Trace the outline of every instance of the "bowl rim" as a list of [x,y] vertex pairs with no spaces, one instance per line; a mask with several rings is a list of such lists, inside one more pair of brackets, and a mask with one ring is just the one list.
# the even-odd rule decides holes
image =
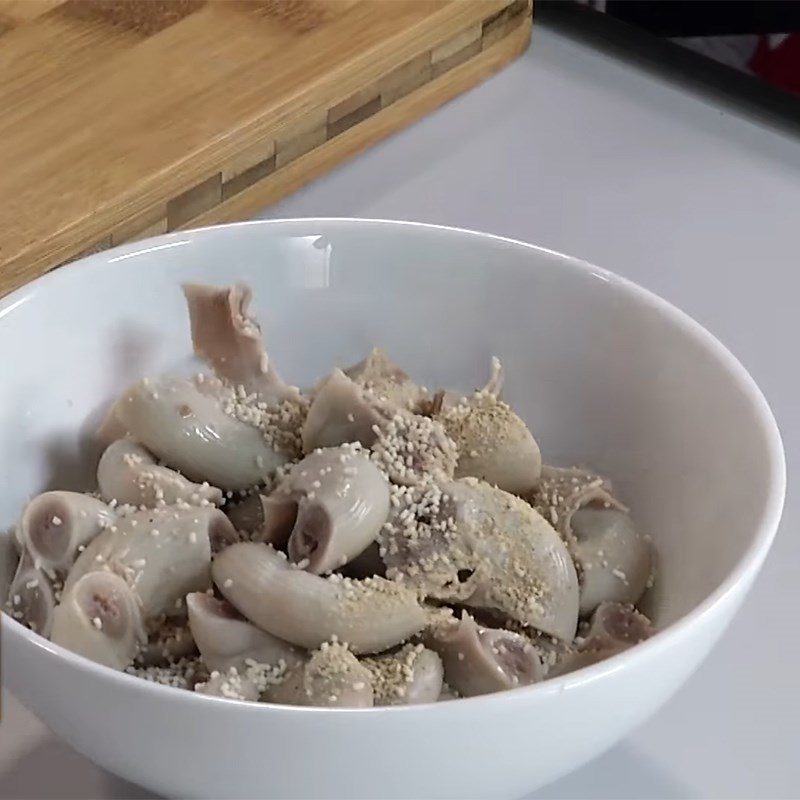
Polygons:
[[159,684],[101,665],[51,642],[23,625],[2,610],[4,634],[17,636],[52,657],[63,659],[76,669],[89,671],[95,677],[134,690],[155,692],[178,702],[218,704],[218,708],[248,713],[325,714],[347,715],[406,714],[423,710],[427,713],[488,704],[497,705],[521,699],[521,694],[544,697],[592,683],[650,654],[656,657],[740,591],[745,595],[764,561],[778,531],[786,493],[786,463],[782,440],[773,412],[758,385],[740,361],[715,336],[691,316],[657,294],[620,275],[588,261],[511,237],[452,226],[408,220],[349,217],[297,217],[239,221],[172,232],[117,246],[76,260],[29,282],[0,298],[0,319],[28,300],[37,289],[82,269],[176,246],[178,240],[209,236],[241,228],[281,228],[306,225],[327,225],[434,231],[447,235],[493,241],[554,258],[561,268],[591,275],[615,286],[680,327],[706,347],[715,360],[721,363],[755,410],[768,455],[769,490],[753,539],[727,576],[698,605],[646,641],[592,665],[529,686],[447,702],[353,709],[293,706],[216,697]]

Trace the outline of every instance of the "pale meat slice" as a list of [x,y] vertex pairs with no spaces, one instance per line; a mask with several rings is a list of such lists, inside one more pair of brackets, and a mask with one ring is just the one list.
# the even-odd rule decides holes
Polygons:
[[367,397],[363,389],[339,369],[336,369],[319,384],[311,403],[301,433],[304,453],[309,453],[318,448],[333,447],[352,442],[359,442],[366,447],[371,447],[377,437],[376,429],[383,425],[390,414],[379,402]]
[[530,506],[521,499],[473,478],[466,478],[438,487],[429,487],[398,496],[399,505],[393,505],[393,515],[380,533],[381,556],[387,567],[387,576],[435,600],[486,610],[566,641],[574,638],[578,617],[578,583],[573,563],[565,546],[555,530]]
[[532,498],[533,506],[555,527],[566,543],[579,571],[580,579],[580,614],[588,617],[602,602],[636,603],[653,580],[655,567],[653,548],[648,537],[639,533],[626,508],[613,494],[610,482],[599,475],[580,469],[543,466],[540,484]]
[[248,311],[252,291],[244,285],[220,288],[196,284],[184,284],[183,288],[189,311],[192,341],[195,353],[212,367],[217,376],[235,386],[242,385],[248,394],[255,394],[263,402],[276,403],[299,398],[299,390],[285,383],[271,365],[261,337],[261,330],[256,320],[249,316]]
[[407,410],[416,411],[420,403],[424,401],[428,391],[413,382],[407,373],[389,359],[385,352],[379,348],[373,348],[366,358],[343,372],[358,385],[377,399]]

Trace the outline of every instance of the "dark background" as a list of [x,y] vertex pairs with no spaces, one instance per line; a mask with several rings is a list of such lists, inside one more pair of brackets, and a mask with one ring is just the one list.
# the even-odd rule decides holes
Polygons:
[[793,88],[800,84],[800,72],[771,81],[712,59],[678,43],[672,38],[741,36],[746,35],[795,34],[795,47],[800,31],[800,0],[763,0],[752,2],[744,0],[605,0],[534,0],[534,19],[586,41],[590,45],[672,78],[689,87],[712,93],[721,101],[749,112],[800,136],[800,93]]
[[761,0],[757,2],[712,0],[607,0],[604,11],[610,16],[645,29],[657,35],[671,37],[694,36],[783,33],[800,32],[800,3],[792,0]]

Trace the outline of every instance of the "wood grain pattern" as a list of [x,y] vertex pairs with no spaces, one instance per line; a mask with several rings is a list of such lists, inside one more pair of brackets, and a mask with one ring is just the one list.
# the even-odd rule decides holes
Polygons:
[[0,0],[0,164],[0,295],[55,266],[88,252],[169,230],[240,218],[275,200],[480,81],[521,52],[530,38],[530,0],[189,0]]
[[398,130],[410,124],[483,80],[500,69],[526,49],[530,38],[530,17],[511,34],[487,48],[477,57],[455,68],[452,74],[439,79],[444,83],[431,82],[337,138],[328,142],[305,157],[219,206],[212,211],[193,220],[189,228],[239,220],[293,192],[337,165]]

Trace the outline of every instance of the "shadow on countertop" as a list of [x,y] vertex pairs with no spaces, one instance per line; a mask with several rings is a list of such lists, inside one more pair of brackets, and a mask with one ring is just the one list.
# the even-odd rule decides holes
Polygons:
[[0,799],[9,800],[160,800],[159,797],[94,766],[65,743],[49,737],[45,742],[22,756],[0,776]]
[[648,757],[637,750],[633,743],[626,741],[558,781],[526,796],[524,800],[630,800],[697,800],[702,796]]

